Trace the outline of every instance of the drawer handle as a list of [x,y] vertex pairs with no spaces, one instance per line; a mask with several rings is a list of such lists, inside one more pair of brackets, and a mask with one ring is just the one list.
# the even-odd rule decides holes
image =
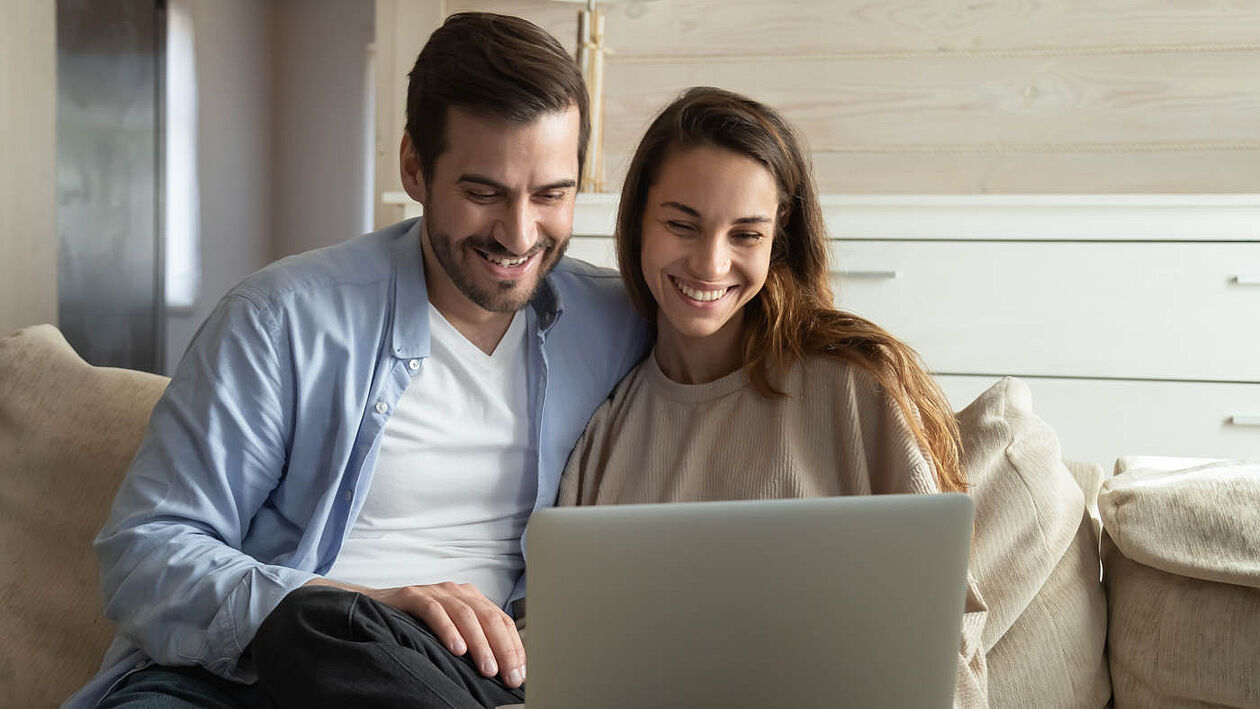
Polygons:
[[1237,426],[1260,426],[1260,414],[1235,414],[1230,417],[1230,423]]
[[1260,286],[1260,274],[1241,274],[1233,276],[1231,282],[1238,285],[1251,286]]
[[879,270],[833,270],[832,273],[842,278],[874,280],[887,280],[899,278],[899,272],[895,271]]

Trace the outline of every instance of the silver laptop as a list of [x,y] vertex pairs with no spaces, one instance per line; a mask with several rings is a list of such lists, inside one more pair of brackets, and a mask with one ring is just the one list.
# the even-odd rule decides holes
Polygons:
[[637,505],[548,509],[534,514],[528,529],[527,705],[529,709],[683,707],[751,708],[788,707],[839,707],[942,708],[952,706],[974,505],[965,494],[862,496],[812,499]]

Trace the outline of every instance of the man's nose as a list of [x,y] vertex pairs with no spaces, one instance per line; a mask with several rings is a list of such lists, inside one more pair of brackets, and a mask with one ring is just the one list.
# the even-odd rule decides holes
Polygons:
[[517,200],[507,204],[505,212],[497,223],[494,237],[498,243],[513,254],[522,255],[529,252],[538,241],[539,233],[536,216],[528,200]]

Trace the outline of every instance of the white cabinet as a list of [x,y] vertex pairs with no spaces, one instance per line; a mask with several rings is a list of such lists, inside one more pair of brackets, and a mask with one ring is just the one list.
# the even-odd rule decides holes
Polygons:
[[[1260,384],[1073,378],[1053,378],[1026,376],[1020,378],[1030,387],[1034,412],[1051,425],[1059,437],[1065,458],[1096,462],[1108,469],[1120,455],[1141,454],[1193,457],[1260,457]],[[938,382],[956,408],[963,407],[996,381],[992,376],[937,375]]]
[[[1248,285],[1248,270],[1260,272],[1260,243],[1012,242],[931,241],[835,241],[831,250],[838,306],[878,323],[918,349],[934,372],[1102,378],[1260,382],[1260,285]],[[879,277],[844,277],[845,273],[888,275]]]
[[[1001,375],[1019,376],[1032,388],[1034,410],[1058,431],[1065,457],[1109,465],[1120,455],[1260,456],[1260,195],[1196,195],[1192,196],[824,196],[838,306],[871,319],[918,349],[957,409],[963,407]],[[599,194],[580,201],[570,255],[615,268],[610,237],[616,200]]]

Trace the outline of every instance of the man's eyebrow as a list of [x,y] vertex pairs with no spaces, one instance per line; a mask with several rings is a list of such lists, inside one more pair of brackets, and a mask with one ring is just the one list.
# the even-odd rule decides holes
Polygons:
[[[699,219],[702,215],[696,209],[681,203],[674,201],[667,201],[660,204],[661,207],[670,207],[676,209]],[[761,224],[773,222],[770,217],[759,215],[738,218],[732,223],[739,224]]]
[[576,187],[577,183],[575,179],[565,179],[544,185],[536,190],[540,192],[547,191],[571,188]]
[[[464,174],[456,181],[460,183],[466,182],[483,185],[501,191],[506,192],[510,191],[507,186],[493,179],[477,174]],[[569,178],[556,181],[542,186],[533,190],[537,192],[571,188],[576,186],[576,180]]]
[[507,191],[507,186],[499,182],[484,176],[475,174],[464,174],[456,181],[459,183],[468,182],[482,185],[503,191]]

